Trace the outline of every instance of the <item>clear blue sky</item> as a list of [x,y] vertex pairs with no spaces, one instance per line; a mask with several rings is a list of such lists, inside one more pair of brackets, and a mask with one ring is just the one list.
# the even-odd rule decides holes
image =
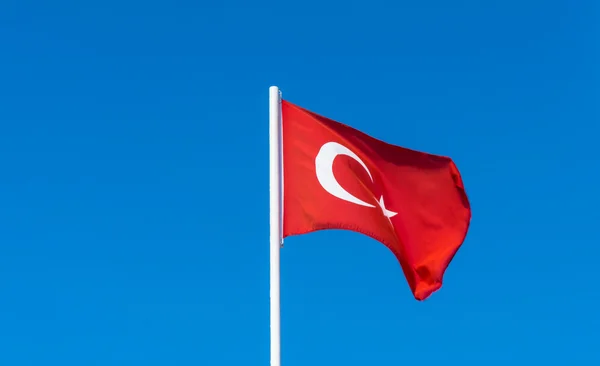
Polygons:
[[340,231],[323,232],[290,238],[282,252],[282,360],[284,366],[362,365],[600,365],[599,214],[599,88],[598,5],[595,0],[529,1],[238,1],[50,1],[3,0],[0,13],[0,364],[14,366],[153,365],[228,365],[263,366],[269,364],[268,211],[268,86],[277,84],[290,101],[397,145],[453,157],[461,172],[474,210],[469,237],[447,271],[443,288],[423,303],[414,301],[396,259],[384,246],[360,234]]

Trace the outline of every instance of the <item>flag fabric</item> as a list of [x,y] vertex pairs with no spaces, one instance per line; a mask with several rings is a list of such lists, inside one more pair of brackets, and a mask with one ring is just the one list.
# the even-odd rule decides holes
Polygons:
[[416,151],[383,142],[348,126],[319,115],[282,99],[281,104],[282,122],[283,188],[283,238],[326,229],[344,229],[364,234],[386,245],[398,260],[413,294],[417,300],[424,300],[441,287],[444,272],[465,239],[471,221],[471,209],[459,171],[450,158]]

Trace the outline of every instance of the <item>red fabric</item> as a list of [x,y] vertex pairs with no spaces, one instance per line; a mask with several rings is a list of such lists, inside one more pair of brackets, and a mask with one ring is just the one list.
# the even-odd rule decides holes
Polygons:
[[[471,219],[470,205],[458,170],[450,158],[423,153],[388,144],[347,126],[311,112],[284,100],[282,100],[284,195],[283,222],[283,236],[287,237],[327,229],[344,229],[362,233],[379,241],[388,247],[398,259],[414,296],[418,300],[424,300],[441,287],[444,272],[465,238]],[[320,161],[319,170],[326,173],[328,166],[332,165],[333,175],[340,186],[353,196],[375,207],[369,207],[338,198],[326,190],[317,177],[317,157],[323,145],[329,142],[339,143],[328,145],[330,152],[341,145],[352,151],[367,166],[369,173],[357,160],[345,155],[337,155],[330,164],[332,153]],[[385,215],[379,203],[381,196],[387,210],[397,213]]]

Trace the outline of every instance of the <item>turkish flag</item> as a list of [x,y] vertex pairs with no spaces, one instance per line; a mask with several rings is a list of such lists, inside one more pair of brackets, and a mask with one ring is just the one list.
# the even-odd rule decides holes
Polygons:
[[424,300],[441,287],[444,272],[466,237],[471,217],[470,205],[458,170],[450,158],[415,151],[385,143],[350,127],[316,114],[282,99],[283,177],[283,236],[287,237],[327,229],[344,229],[364,234],[386,245],[398,259],[414,296],[418,300]]

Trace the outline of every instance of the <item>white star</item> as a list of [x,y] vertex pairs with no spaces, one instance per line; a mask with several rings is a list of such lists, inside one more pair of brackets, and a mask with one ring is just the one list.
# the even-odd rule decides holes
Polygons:
[[384,203],[383,196],[380,199],[379,204],[383,212],[384,216],[390,218],[396,215],[398,213],[387,210]]

